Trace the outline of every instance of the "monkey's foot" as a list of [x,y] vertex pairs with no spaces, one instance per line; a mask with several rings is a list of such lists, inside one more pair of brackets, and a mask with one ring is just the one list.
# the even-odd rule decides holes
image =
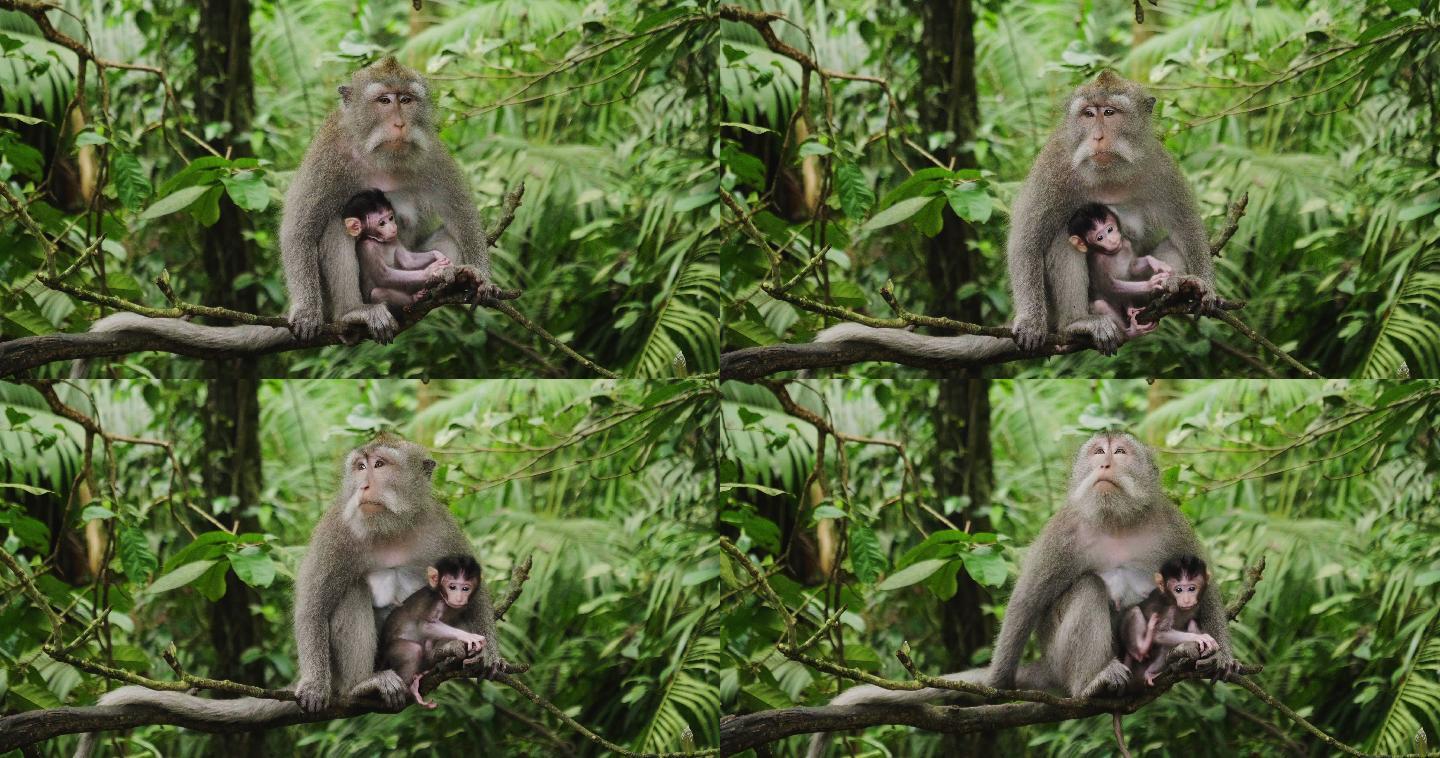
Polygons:
[[1131,673],[1129,667],[1117,659],[1112,659],[1081,692],[1081,697],[1087,698],[1110,694],[1123,693],[1130,683]]
[[375,341],[381,344],[387,344],[392,341],[399,325],[384,303],[373,303],[355,309],[343,315],[339,320],[345,324],[358,324],[364,326],[370,337]]
[[296,305],[292,309],[288,319],[290,330],[298,340],[307,340],[317,336],[324,322],[323,315],[319,306],[307,307]]
[[419,690],[419,686],[424,673],[417,673],[412,679],[409,689],[410,694],[412,694],[416,703],[429,709],[434,709],[439,705],[432,701],[426,701],[423,697]]
[[1025,319],[1017,318],[1012,326],[1012,330],[1016,344],[1021,349],[1027,352],[1035,352],[1043,345],[1047,332],[1045,319],[1043,317],[1036,319]]

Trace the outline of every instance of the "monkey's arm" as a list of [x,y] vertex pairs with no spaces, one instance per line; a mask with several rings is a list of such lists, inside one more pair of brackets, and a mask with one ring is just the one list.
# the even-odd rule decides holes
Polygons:
[[[388,265],[385,254],[385,245],[371,240],[363,240],[358,247],[362,268],[367,278],[376,286],[408,292],[414,292],[423,288],[430,278],[429,273],[424,270],[407,270]],[[397,255],[404,247],[395,242]]]
[[[422,627],[422,632],[426,638],[433,641],[458,640],[464,642],[470,641],[475,638],[476,634],[453,627],[441,621],[426,621]],[[477,636],[484,637],[484,635]]]
[[[321,259],[325,251],[321,249],[325,230],[342,224],[336,208],[319,201],[323,198],[347,197],[357,190],[340,156],[342,149],[337,118],[333,113],[319,131],[306,152],[286,195],[280,227],[280,249],[286,284],[291,304],[290,323],[297,336],[305,340],[317,334],[325,318]],[[358,299],[358,285],[355,290]]]
[[445,159],[436,162],[439,168],[435,177],[437,202],[435,209],[444,222],[444,227],[430,238],[430,246],[459,264],[473,266],[487,283],[491,276],[488,239],[484,231],[467,182],[454,159],[446,153]]
[[1028,550],[1025,563],[1006,609],[1001,628],[994,647],[989,683],[992,687],[1007,688],[1013,686],[1021,655],[1031,633],[1037,626],[1041,618],[1090,566],[1079,566],[1079,557],[1064,534],[1072,526],[1062,512],[1050,522]]
[[[1049,320],[1046,287],[1046,259],[1060,226],[1057,213],[1039,196],[1035,185],[1055,181],[1047,177],[1028,177],[1014,203],[1011,216],[1012,224],[1007,240],[1006,256],[1013,306],[1013,327],[1017,344],[1024,350],[1035,350],[1040,346],[1047,331]],[[1065,249],[1069,251],[1069,242],[1065,240]]]
[[1154,289],[1150,284],[1149,279],[1135,281],[1117,278],[1109,281],[1105,286],[1096,288],[1101,292],[1107,294],[1140,295],[1152,293]]
[[[323,709],[329,704],[331,693],[330,638],[330,618],[335,611],[345,587],[347,576],[340,565],[325,563],[325,557],[334,554],[338,548],[323,540],[311,546],[302,562],[296,584],[294,625],[300,676],[295,690],[303,710],[312,711]],[[317,526],[316,533],[322,533],[322,528]]]
[[441,257],[437,251],[415,252],[408,251],[403,245],[396,245],[395,258],[397,266],[402,269],[409,270],[424,269]]

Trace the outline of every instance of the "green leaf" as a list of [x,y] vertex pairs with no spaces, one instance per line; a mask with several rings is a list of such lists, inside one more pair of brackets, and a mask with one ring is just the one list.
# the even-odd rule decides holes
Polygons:
[[136,582],[143,582],[158,566],[158,560],[150,548],[144,533],[137,527],[126,525],[119,529],[117,550],[125,575]]
[[846,513],[838,507],[829,504],[816,507],[811,514],[812,520],[817,521],[825,519],[838,519],[846,517]]
[[872,584],[887,567],[885,558],[873,530],[856,520],[851,520],[849,529],[850,557],[853,571],[859,581]]
[[256,587],[268,587],[274,580],[276,573],[275,565],[269,556],[256,548],[254,552],[229,554],[228,559],[237,576],[248,585]]
[[931,559],[918,562],[899,571],[889,576],[876,587],[877,590],[888,591],[912,585],[922,581],[952,561],[942,559]]
[[17,113],[7,112],[0,112],[0,118],[8,118],[16,120],[28,125],[34,125],[48,122],[41,118],[26,115]]
[[51,494],[53,491],[40,487],[18,483],[0,483],[0,489],[14,489],[19,490],[28,494],[39,495]]
[[23,710],[35,710],[57,708],[63,705],[56,696],[46,688],[29,682],[20,682],[10,688],[8,695],[14,698],[27,707]]
[[816,140],[812,139],[807,141],[801,145],[798,151],[798,156],[802,158],[820,155],[828,155],[833,153],[832,149],[826,145]]
[[862,232],[869,232],[905,221],[917,213],[933,200],[928,195],[904,200],[876,214],[861,227]]
[[101,505],[90,505],[83,509],[80,521],[103,520],[113,518],[117,515],[109,508]]
[[1440,202],[1431,202],[1410,206],[1399,211],[1396,216],[1397,220],[1401,222],[1410,221],[1440,210]]
[[962,556],[966,570],[975,581],[985,586],[998,587],[1002,586],[1008,576],[1008,569],[1002,557],[992,549],[982,552],[978,550],[967,553]]
[[226,192],[237,207],[245,211],[258,212],[265,210],[270,200],[270,194],[268,186],[256,172],[242,172],[231,177],[222,177],[221,181],[225,188]]
[[874,195],[867,182],[862,171],[851,162],[841,162],[836,165],[834,172],[837,193],[843,211],[849,219],[858,220],[864,217],[874,203]]
[[220,185],[213,185],[189,209],[192,216],[202,225],[208,227],[214,225],[218,220],[220,213],[219,201],[224,191]]
[[914,218],[914,223],[917,229],[927,237],[932,238],[939,234],[943,227],[943,208],[945,204],[943,198],[935,197],[930,200]]
[[719,490],[723,492],[739,489],[746,489],[758,491],[769,496],[777,496],[786,494],[785,490],[755,484],[743,483],[725,483],[720,485]]
[[985,223],[991,216],[993,205],[991,197],[982,189],[974,185],[968,185],[963,187],[945,189],[944,194],[948,201],[951,208],[957,216],[971,223]]
[[86,130],[76,136],[74,143],[76,147],[95,145],[108,144],[109,139],[93,131]]
[[173,571],[162,576],[145,590],[150,594],[158,594],[181,587],[194,581],[211,569],[219,561],[215,560],[204,560],[188,563],[183,565]]
[[170,195],[164,197],[153,204],[141,214],[140,219],[153,219],[186,209],[203,195],[210,190],[211,186],[193,186],[181,189]]
[[152,191],[152,187],[141,166],[137,157],[131,153],[117,150],[111,157],[111,173],[117,196],[125,207],[132,211],[139,209]]

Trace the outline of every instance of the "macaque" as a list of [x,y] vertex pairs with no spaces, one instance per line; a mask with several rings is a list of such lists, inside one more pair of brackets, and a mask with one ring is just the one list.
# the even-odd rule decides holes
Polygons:
[[1070,244],[1087,258],[1092,313],[1108,317],[1118,324],[1127,339],[1153,331],[1158,323],[1141,324],[1136,321],[1136,316],[1164,286],[1174,269],[1154,256],[1136,256],[1130,239],[1124,236],[1119,221],[1110,209],[1098,203],[1090,203],[1077,210],[1067,225]]
[[341,212],[347,234],[355,240],[355,250],[360,262],[361,289],[369,303],[384,303],[396,309],[411,305],[423,296],[426,284],[438,276],[440,270],[450,265],[450,260],[438,251],[410,252],[398,240],[398,230],[393,207],[382,191],[371,188],[356,194],[347,201]]
[[498,292],[490,280],[489,239],[484,231],[463,172],[438,137],[430,87],[423,76],[388,57],[355,72],[348,84],[338,87],[339,103],[314,135],[285,196],[278,242],[290,301],[289,328],[252,325],[210,326],[173,318],[151,318],[132,313],[116,313],[93,324],[91,332],[145,332],[203,351],[258,350],[316,337],[327,322],[362,325],[372,340],[390,343],[399,324],[384,302],[365,303],[355,246],[336,210],[359,191],[372,187],[385,192],[397,215],[402,243],[407,250],[435,250],[457,264],[444,272],[471,285],[476,302]]
[[[946,675],[945,679],[982,683],[997,688],[1057,690],[1070,696],[1085,697],[1119,693],[1129,687],[1131,668],[1116,658],[1111,609],[1139,604],[1151,587],[1151,577],[1174,555],[1200,555],[1201,547],[1190,524],[1163,492],[1153,453],[1128,433],[1100,433],[1081,445],[1074,462],[1066,502],[1050,519],[1027,551],[1005,612],[989,666]],[[1226,679],[1239,669],[1231,650],[1222,598],[1214,584],[1201,588],[1194,618],[1215,643],[1196,666]],[[935,688],[899,692],[863,684],[841,693],[831,704],[922,703],[958,696],[954,691]],[[1040,659],[1022,665],[1020,657],[1032,632],[1038,633]],[[818,734],[810,743],[809,758],[823,756],[830,735]]]
[[1206,232],[1185,178],[1155,133],[1151,119],[1155,100],[1139,85],[1108,71],[1075,89],[1064,103],[1062,120],[1036,158],[1012,206],[1006,256],[1013,304],[1013,340],[977,335],[940,336],[915,334],[901,329],[879,329],[852,323],[837,324],[817,335],[815,342],[856,342],[881,346],[917,359],[984,362],[998,355],[1038,351],[1050,336],[1084,335],[1104,354],[1113,354],[1126,338],[1121,325],[1109,317],[1090,313],[1090,289],[1085,261],[1073,254],[1065,224],[1075,210],[1090,202],[1109,205],[1137,247],[1171,266],[1174,274],[1164,282],[1166,291],[1184,291],[1197,299],[1200,312],[1211,309],[1216,301],[1213,267]]
[[1140,603],[1124,612],[1121,624],[1121,638],[1125,661],[1135,673],[1143,675],[1146,686],[1153,686],[1155,678],[1164,667],[1169,650],[1182,642],[1195,642],[1202,657],[1217,648],[1216,638],[1202,632],[1195,618],[1202,593],[1210,582],[1210,576],[1204,560],[1191,555],[1167,561],[1154,576],[1156,589]]
[[472,600],[472,593],[481,586],[481,570],[479,564],[467,553],[443,558],[427,569],[427,585],[414,592],[386,619],[381,636],[384,643],[385,664],[408,683],[409,692],[416,702],[432,710],[437,704],[425,700],[418,690],[423,673],[434,665],[436,644],[454,640],[461,645],[465,654],[474,655],[476,660],[487,641],[485,637],[456,627]]
[[[339,702],[355,698],[378,698],[389,708],[399,710],[409,699],[409,686],[394,669],[376,670],[378,639],[377,617],[389,614],[424,583],[429,568],[446,556],[469,555],[473,549],[448,508],[435,498],[433,476],[436,464],[423,447],[392,434],[383,434],[346,454],[339,493],[314,528],[295,581],[294,620],[299,676],[294,688],[297,701],[245,697],[218,700],[136,686],[121,687],[98,698],[101,705],[142,704],[217,723],[261,723],[279,716],[322,711]],[[494,610],[483,582],[475,582],[469,603],[451,626],[483,637],[484,675],[492,677],[505,670],[495,631]],[[81,742],[81,756],[94,745],[93,732]]]

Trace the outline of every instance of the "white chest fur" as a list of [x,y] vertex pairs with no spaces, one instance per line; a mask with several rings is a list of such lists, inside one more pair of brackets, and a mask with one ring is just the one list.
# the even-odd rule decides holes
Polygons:
[[365,576],[370,587],[373,608],[386,608],[398,605],[422,586],[425,582],[425,573],[423,569],[407,566],[397,566],[375,570]]

